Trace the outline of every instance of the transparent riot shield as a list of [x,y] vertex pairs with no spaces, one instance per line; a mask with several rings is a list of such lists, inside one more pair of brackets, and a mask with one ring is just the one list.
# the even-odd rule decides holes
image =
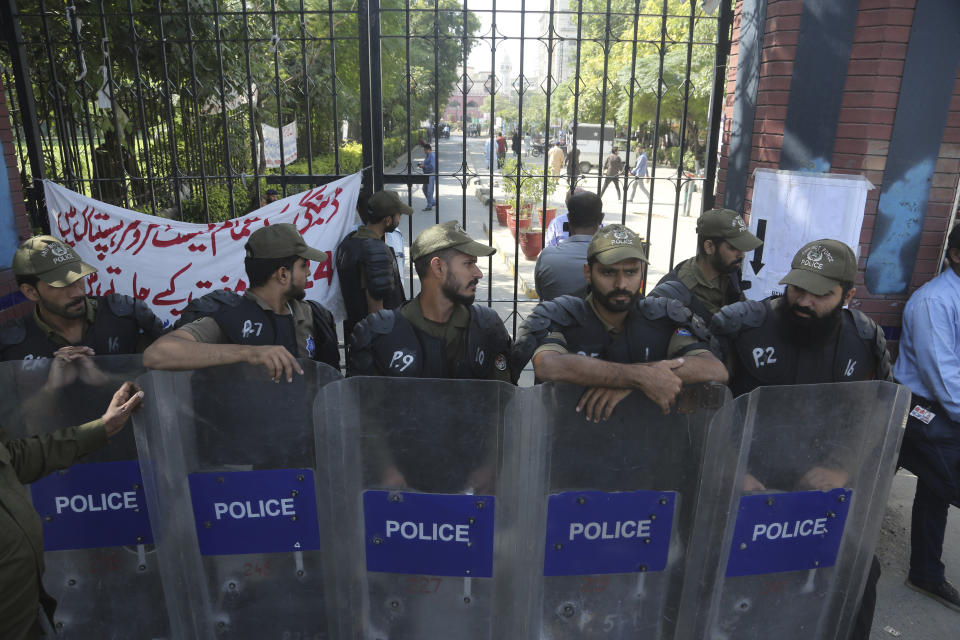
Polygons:
[[512,385],[491,381],[375,378],[354,377],[326,386],[316,404],[317,468],[325,473],[330,494],[321,497],[321,521],[335,533],[339,604],[338,637],[391,639],[490,638],[495,612],[494,603],[502,562],[510,562],[509,553],[493,553],[504,544],[501,531],[510,524],[501,518],[501,452],[506,445],[503,436],[517,431],[504,425],[520,419],[508,406],[518,392]]
[[[530,465],[537,466],[516,483],[525,495],[518,500],[529,506],[523,510],[520,540],[527,542],[527,552],[519,554],[517,574],[531,577],[514,583],[516,601],[525,603],[529,627],[521,632],[522,637],[552,639],[613,638],[672,638],[680,602],[689,545],[698,501],[697,490],[708,449],[711,419],[730,394],[722,385],[698,385],[685,388],[677,409],[666,415],[640,391],[631,393],[617,405],[609,421],[589,422],[575,408],[585,389],[568,385],[544,384],[531,390],[529,449]],[[713,428],[721,432],[729,424],[720,420]]]
[[321,540],[317,516],[315,459],[311,410],[319,388],[340,377],[333,368],[310,361],[300,361],[304,376],[295,375],[292,383],[273,383],[261,366],[237,365],[184,372],[152,371],[139,380],[148,398],[145,410],[133,420],[142,465],[147,499],[153,517],[162,577],[175,638],[328,638],[325,598],[325,541]]
[[[43,580],[45,590],[59,602],[53,620],[60,638],[127,638],[134,627],[142,637],[159,638],[170,637],[156,553],[141,478],[132,428],[127,427],[109,441],[109,445],[81,459],[77,464],[35,481],[29,488],[33,504],[43,521],[45,573]],[[45,358],[0,363],[0,422],[10,438],[33,436],[94,420],[104,414],[113,394],[125,380],[133,380],[143,372],[139,355],[84,357],[70,362]]]
[[697,624],[683,635],[713,639],[742,638],[809,638],[847,640],[855,622],[896,465],[897,454],[909,406],[909,390],[889,382],[873,381],[816,385],[762,387],[734,400],[735,421],[743,425],[740,456],[715,469],[727,473],[735,466],[736,483],[725,508],[699,518],[691,556],[704,572],[689,584],[710,585],[696,602],[690,597],[680,619]]

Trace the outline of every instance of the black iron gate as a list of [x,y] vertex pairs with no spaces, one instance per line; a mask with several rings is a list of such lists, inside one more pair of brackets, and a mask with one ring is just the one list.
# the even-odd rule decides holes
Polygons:
[[[408,223],[407,242],[429,223],[456,218],[475,236],[485,236],[508,256],[489,261],[486,300],[511,316],[533,295],[522,253],[533,233],[506,234],[497,227],[496,202],[538,202],[540,244],[548,239],[549,209],[563,209],[564,194],[576,187],[604,190],[602,164],[612,145],[620,146],[626,166],[632,169],[639,148],[649,149],[650,177],[644,207],[628,204],[626,194],[639,183],[628,175],[615,178],[618,200],[605,205],[608,217],[636,227],[653,251],[652,276],[673,266],[679,237],[687,254],[685,217],[711,206],[733,0],[723,0],[716,16],[689,0],[205,0],[2,0],[3,49],[0,58],[22,177],[34,227],[45,227],[41,179],[51,179],[94,197],[143,212],[199,222],[234,218],[258,207],[275,192],[281,197],[362,169],[367,190],[405,185],[407,201],[419,206],[422,186],[437,183],[438,202],[429,215],[418,212]],[[554,145],[569,155],[575,147],[582,158],[573,172],[555,170],[547,158]],[[424,141],[434,144],[438,163],[431,177],[416,168]],[[492,158],[499,133],[505,134],[508,161],[501,167]],[[410,264],[409,287],[418,287]]]

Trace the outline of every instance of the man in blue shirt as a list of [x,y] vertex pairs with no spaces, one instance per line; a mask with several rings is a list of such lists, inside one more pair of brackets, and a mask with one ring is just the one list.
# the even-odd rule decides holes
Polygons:
[[629,199],[632,203],[638,186],[646,195],[649,201],[650,195],[646,184],[648,172],[648,158],[645,149],[641,148],[640,153],[638,157],[634,168],[630,173],[635,176]]
[[436,168],[436,160],[435,155],[432,151],[431,145],[424,144],[425,157],[421,164],[422,171],[429,176],[427,184],[424,185],[423,190],[427,201],[427,205],[423,211],[428,211],[432,210],[435,204],[436,182],[436,178],[435,174]]
[[899,464],[917,475],[916,493],[912,511],[910,570],[906,585],[960,612],[960,593],[945,579],[945,568],[941,560],[949,504],[960,505],[960,225],[956,225],[949,235],[947,254],[948,267],[938,276],[913,293],[904,310],[899,355],[894,368],[895,378],[913,392],[912,409],[906,426]]
[[541,300],[552,300],[562,295],[572,295],[583,298],[587,293],[587,281],[583,271],[587,261],[587,249],[592,238],[600,226],[603,217],[602,202],[596,194],[589,192],[579,192],[570,197],[568,203],[569,236],[558,245],[545,247],[538,258],[534,273],[536,290]]

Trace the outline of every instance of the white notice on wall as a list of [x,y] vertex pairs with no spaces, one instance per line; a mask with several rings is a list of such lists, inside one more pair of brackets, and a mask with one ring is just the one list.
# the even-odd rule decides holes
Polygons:
[[875,187],[863,176],[826,173],[814,173],[765,169],[757,169],[754,174],[753,196],[750,217],[750,231],[765,241],[761,247],[746,254],[743,265],[743,280],[753,283],[745,293],[748,298],[758,300],[783,292],[784,286],[777,283],[790,271],[792,258],[803,245],[814,240],[829,238],[845,242],[859,257],[859,243],[867,192]]
[[[264,124],[262,125],[264,140],[264,154],[267,167],[278,167],[289,164],[297,159],[297,125],[295,120],[279,129]],[[283,147],[281,152],[281,131]]]

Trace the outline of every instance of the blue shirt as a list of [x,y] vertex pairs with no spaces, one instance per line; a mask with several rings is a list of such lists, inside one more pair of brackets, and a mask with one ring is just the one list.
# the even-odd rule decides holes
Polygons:
[[425,156],[422,165],[423,173],[427,174],[431,174],[435,172],[436,168],[435,155],[432,151]]
[[557,246],[548,246],[542,250],[535,267],[535,287],[541,300],[551,300],[562,295],[572,295],[585,298],[587,291],[587,283],[583,268],[587,261],[587,252],[592,235],[574,235],[565,239]]
[[894,369],[894,377],[913,392],[928,399],[940,402],[953,422],[960,422],[960,278],[951,267],[921,287],[910,298],[903,313],[903,327],[898,356]]
[[646,177],[647,173],[648,159],[645,152],[641,152],[637,159],[635,167],[632,173],[638,177]]

